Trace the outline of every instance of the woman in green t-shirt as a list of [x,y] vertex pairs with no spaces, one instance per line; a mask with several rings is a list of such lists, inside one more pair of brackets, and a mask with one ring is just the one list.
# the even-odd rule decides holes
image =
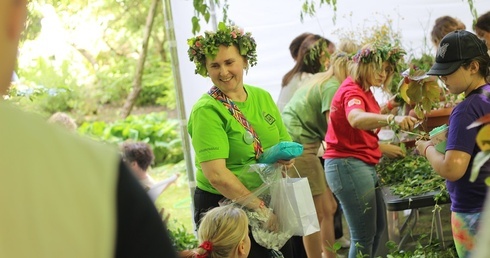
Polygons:
[[[252,86],[243,84],[243,74],[249,67],[256,64],[256,44],[250,33],[245,33],[237,27],[220,23],[216,32],[205,32],[205,36],[198,36],[188,40],[189,48],[188,52],[190,59],[196,64],[196,73],[206,77],[210,77],[214,86],[195,103],[191,112],[188,124],[188,129],[196,156],[196,177],[197,185],[194,196],[194,219],[197,224],[204,213],[211,208],[219,206],[219,202],[224,198],[235,200],[251,195],[252,191],[261,185],[262,181],[257,173],[248,172],[249,166],[256,163],[263,150],[271,147],[282,141],[291,141],[280,115],[279,111],[269,93],[262,89]],[[267,218],[266,226],[272,229],[277,225],[276,217],[260,198],[255,197],[245,204],[248,208],[253,209]],[[258,245],[251,235],[251,249],[248,257],[269,257],[270,250]],[[289,241],[283,247],[281,251],[286,258],[291,257],[291,246]],[[293,164],[294,160],[280,162],[288,167]]]

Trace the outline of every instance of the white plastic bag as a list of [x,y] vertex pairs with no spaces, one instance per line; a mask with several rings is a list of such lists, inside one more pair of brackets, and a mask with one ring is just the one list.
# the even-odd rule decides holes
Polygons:
[[[235,201],[241,203],[248,216],[252,234],[255,240],[259,245],[272,250],[271,257],[283,257],[279,250],[293,236],[293,232],[297,226],[298,222],[294,215],[294,210],[287,195],[287,181],[282,177],[283,166],[278,164],[255,164],[250,167],[251,171],[258,172],[264,182],[264,184],[253,191],[251,196],[244,197],[240,200]],[[269,209],[270,212],[263,213],[245,208],[246,205],[257,198],[261,199]],[[270,216],[275,216],[275,226],[272,231],[266,224],[269,222]]]

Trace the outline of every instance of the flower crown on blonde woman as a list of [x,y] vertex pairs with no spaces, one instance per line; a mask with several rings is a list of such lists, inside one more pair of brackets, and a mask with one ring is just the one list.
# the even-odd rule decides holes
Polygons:
[[381,66],[383,62],[387,61],[395,66],[395,70],[398,66],[398,62],[403,59],[403,56],[407,53],[402,49],[395,46],[394,47],[388,44],[388,45],[377,46],[377,45],[365,47],[358,51],[351,59],[356,63],[375,63],[380,66]]
[[234,45],[238,48],[239,52],[248,62],[249,66],[254,66],[257,62],[256,43],[250,32],[244,33],[243,29],[236,26],[229,26],[222,22],[220,22],[216,32],[210,31],[204,32],[204,36],[200,35],[196,37],[190,38],[187,42],[189,46],[188,52],[189,58],[196,66],[195,73],[204,77],[208,77],[206,66],[206,57],[214,58],[218,53],[219,45],[229,46]]

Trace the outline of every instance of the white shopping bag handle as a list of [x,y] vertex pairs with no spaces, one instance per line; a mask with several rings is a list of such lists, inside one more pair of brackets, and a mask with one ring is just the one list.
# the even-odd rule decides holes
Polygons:
[[[298,178],[303,178],[299,173],[299,172],[295,166],[294,164],[292,165],[294,169],[295,170],[297,175],[298,175]],[[287,174],[286,172],[286,177],[289,178],[290,178]]]

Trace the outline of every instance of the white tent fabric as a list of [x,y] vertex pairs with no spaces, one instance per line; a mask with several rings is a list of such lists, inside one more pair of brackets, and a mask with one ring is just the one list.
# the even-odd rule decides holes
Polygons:
[[[246,83],[266,88],[276,100],[280,90],[281,77],[293,67],[293,61],[290,56],[288,47],[292,39],[303,32],[310,32],[319,34],[336,42],[339,36],[333,33],[338,30],[351,30],[385,22],[387,18],[393,20],[394,29],[401,31],[404,49],[420,54],[424,46],[424,38],[428,39],[426,46],[433,49],[430,39],[430,32],[436,18],[444,15],[448,15],[459,18],[466,26],[468,30],[472,30],[472,18],[467,0],[369,0],[365,1],[351,0],[339,0],[336,14],[337,18],[335,25],[332,20],[334,12],[328,5],[318,9],[316,17],[306,17],[303,24],[300,20],[301,0],[245,0],[239,1],[229,0],[229,17],[239,26],[252,33],[258,45],[258,64],[250,69],[248,75],[244,78]],[[194,74],[194,65],[189,60],[187,54],[187,39],[193,36],[191,32],[191,19],[194,11],[191,0],[172,0],[172,8],[177,44],[185,107],[188,116],[192,106],[198,98],[212,86],[210,80]],[[490,10],[490,1],[484,0],[475,0],[475,5],[479,15]],[[202,22],[202,32],[212,27]],[[217,21],[221,20],[222,16],[217,12]]]

